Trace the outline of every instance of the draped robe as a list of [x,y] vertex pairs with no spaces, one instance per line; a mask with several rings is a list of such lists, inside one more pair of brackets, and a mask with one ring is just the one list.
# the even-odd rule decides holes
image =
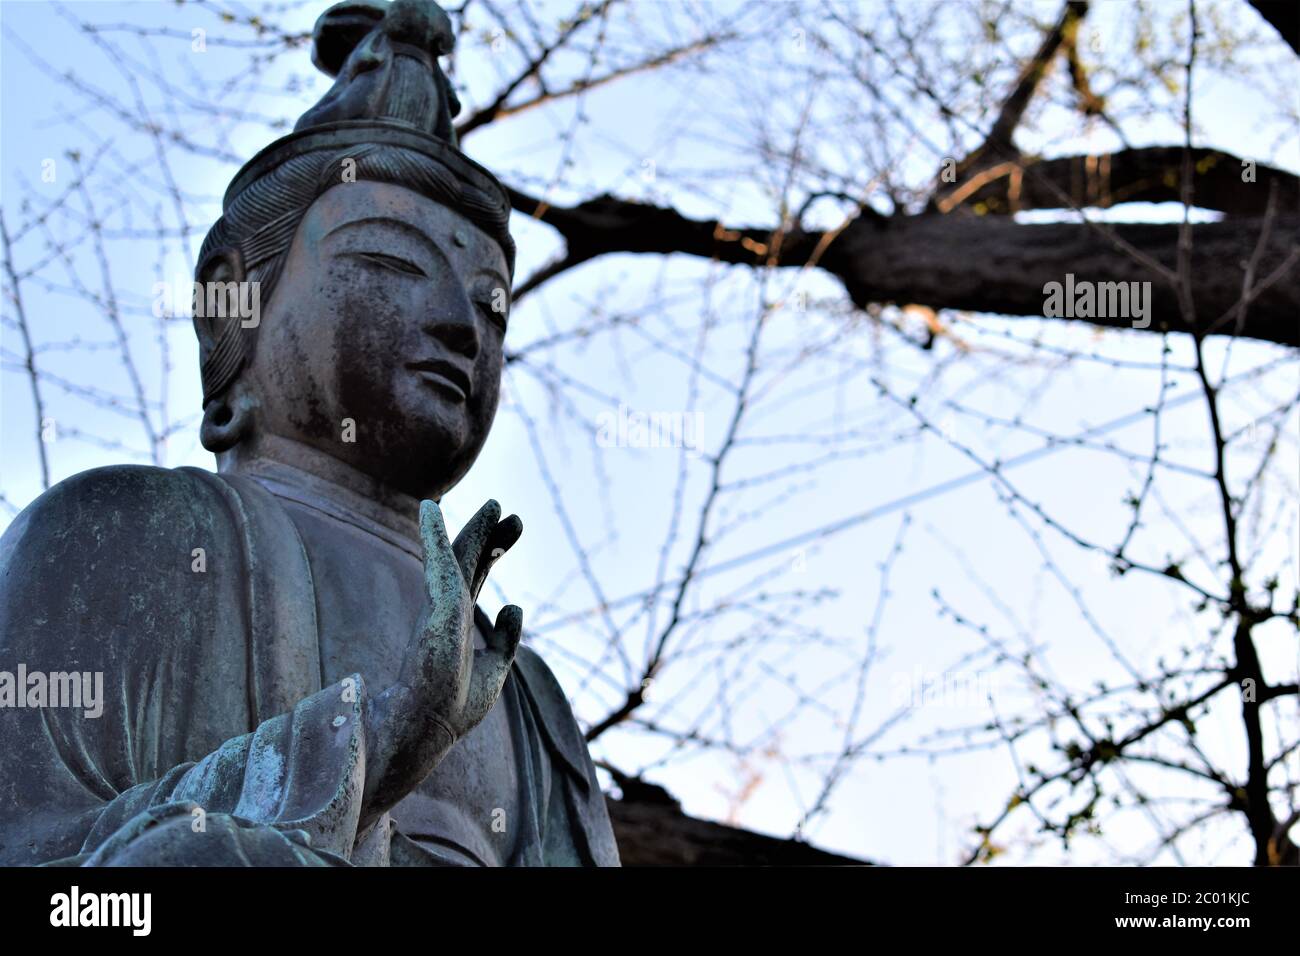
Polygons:
[[[103,672],[102,715],[67,707],[0,707],[0,864],[121,865],[618,865],[617,849],[589,753],[560,685],[538,655],[522,645],[498,702],[485,720],[457,743],[424,783],[363,832],[358,831],[367,754],[363,723],[368,692],[382,692],[401,663],[394,620],[410,620],[421,564],[338,514],[318,513],[295,503],[292,484],[192,469],[113,466],[79,474],[50,489],[17,517],[0,541],[0,672]],[[385,637],[358,657],[349,635],[366,635],[367,620]],[[338,540],[335,551],[357,553],[351,566],[318,542]],[[374,594],[374,607],[357,607],[356,594]]]

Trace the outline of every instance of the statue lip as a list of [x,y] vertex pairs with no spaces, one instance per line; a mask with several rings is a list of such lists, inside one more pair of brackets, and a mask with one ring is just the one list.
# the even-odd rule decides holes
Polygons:
[[471,393],[472,389],[470,377],[467,373],[453,362],[443,359],[425,359],[407,363],[407,367],[418,372],[425,381],[450,393],[459,401],[465,401]]

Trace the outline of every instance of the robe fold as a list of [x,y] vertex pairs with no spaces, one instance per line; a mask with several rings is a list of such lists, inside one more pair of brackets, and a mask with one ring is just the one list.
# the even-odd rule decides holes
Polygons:
[[[280,500],[251,478],[190,469],[114,466],[76,475],[46,492],[17,517],[0,541],[0,672],[103,674],[102,714],[65,706],[0,706],[0,865],[61,864],[445,865],[488,858],[467,835],[457,853],[439,853],[438,834],[423,834],[430,795],[414,793],[362,834],[357,832],[366,764],[364,717],[367,689],[360,673],[323,687],[315,585],[302,539]],[[522,645],[500,698],[511,745],[470,750],[476,760],[510,760],[519,789],[509,865],[618,865],[617,849],[589,753],[564,694],[541,658]]]

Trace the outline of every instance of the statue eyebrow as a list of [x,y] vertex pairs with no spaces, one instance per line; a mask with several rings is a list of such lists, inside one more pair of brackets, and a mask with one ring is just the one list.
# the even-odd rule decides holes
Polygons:
[[379,224],[396,227],[400,230],[416,238],[429,249],[431,253],[448,265],[450,265],[442,248],[421,229],[404,220],[392,217],[380,216],[373,216],[360,219],[350,220],[340,224],[331,229],[325,234],[324,239],[349,228],[370,224]]
[[[442,248],[421,229],[402,219],[385,216],[373,216],[365,218],[347,221],[332,228],[326,233],[324,238],[351,227],[375,223],[397,227],[421,241],[434,255],[450,266],[445,253]],[[509,283],[500,271],[490,266],[480,270],[499,281],[500,285],[508,291],[512,291]]]

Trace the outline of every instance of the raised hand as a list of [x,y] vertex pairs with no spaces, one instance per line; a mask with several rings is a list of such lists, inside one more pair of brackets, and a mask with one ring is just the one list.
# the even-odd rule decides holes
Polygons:
[[497,700],[514,659],[522,631],[522,609],[511,604],[502,609],[482,651],[474,648],[474,607],[491,566],[519,539],[523,525],[516,515],[500,520],[500,505],[490,499],[463,528],[453,544],[449,542],[440,508],[432,501],[421,502],[420,526],[424,549],[425,602],[406,652],[398,682],[371,701],[367,711],[367,776],[362,829],[420,784],[453,745],[483,719]]

